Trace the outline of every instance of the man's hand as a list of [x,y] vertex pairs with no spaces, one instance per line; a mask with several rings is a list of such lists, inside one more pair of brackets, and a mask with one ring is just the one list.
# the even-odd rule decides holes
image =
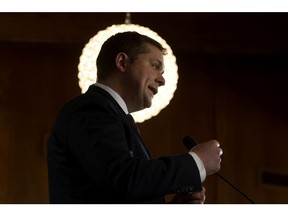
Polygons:
[[210,140],[210,141],[203,143],[197,145],[193,147],[190,151],[191,151],[197,154],[197,155],[202,161],[204,165],[206,171],[206,175],[210,175],[215,173],[219,171],[220,167],[221,159],[221,155],[223,154],[223,150],[220,147],[220,145],[218,141],[216,140]]
[[205,201],[205,189],[202,185],[202,191],[198,192],[191,192],[183,194],[176,194],[171,202],[171,204],[203,204]]

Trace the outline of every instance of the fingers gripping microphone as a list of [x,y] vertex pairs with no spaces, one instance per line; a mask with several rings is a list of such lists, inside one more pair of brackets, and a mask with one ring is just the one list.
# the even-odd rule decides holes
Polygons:
[[[229,181],[221,175],[218,173],[215,174],[219,177],[224,181],[238,192],[253,204],[255,204],[255,203],[249,196],[245,194],[239,189]],[[198,143],[195,139],[190,136],[185,136],[183,139],[183,143],[188,150],[192,149],[194,146],[198,145]]]

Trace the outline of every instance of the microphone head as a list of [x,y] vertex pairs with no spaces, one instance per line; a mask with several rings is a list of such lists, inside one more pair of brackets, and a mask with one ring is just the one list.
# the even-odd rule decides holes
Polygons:
[[199,143],[192,137],[190,136],[186,136],[182,139],[184,140],[182,141],[186,148],[189,150],[191,149]]

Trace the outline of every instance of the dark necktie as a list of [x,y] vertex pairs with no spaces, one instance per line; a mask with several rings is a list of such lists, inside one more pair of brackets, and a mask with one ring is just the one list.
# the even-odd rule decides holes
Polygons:
[[133,126],[135,130],[136,128],[136,130],[140,136],[140,132],[134,119],[132,115],[131,114],[127,114],[127,116],[129,120],[129,121]]
[[139,141],[139,144],[141,148],[145,154],[148,159],[150,159],[150,157],[148,153],[146,147],[145,149],[144,144],[141,138],[140,133],[135,121],[134,120],[133,116],[131,114],[127,114],[128,119],[131,124],[137,133],[138,136],[137,137]]

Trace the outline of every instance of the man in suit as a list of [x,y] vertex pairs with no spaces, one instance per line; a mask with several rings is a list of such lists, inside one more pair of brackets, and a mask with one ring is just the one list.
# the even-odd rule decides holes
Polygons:
[[133,32],[123,32],[110,37],[103,45],[97,59],[98,80],[96,84],[91,85],[87,92],[73,99],[64,106],[59,115],[51,133],[48,146],[48,167],[50,203],[165,203],[164,195],[175,193],[174,203],[203,203],[205,199],[205,189],[201,186],[207,175],[213,174],[220,169],[221,153],[218,142],[214,140],[197,145],[186,154],[175,156],[169,156],[152,159],[133,122],[129,113],[144,109],[151,106],[153,97],[157,92],[159,87],[165,84],[163,76],[164,69],[163,56],[166,50],[157,42],[146,36]]

